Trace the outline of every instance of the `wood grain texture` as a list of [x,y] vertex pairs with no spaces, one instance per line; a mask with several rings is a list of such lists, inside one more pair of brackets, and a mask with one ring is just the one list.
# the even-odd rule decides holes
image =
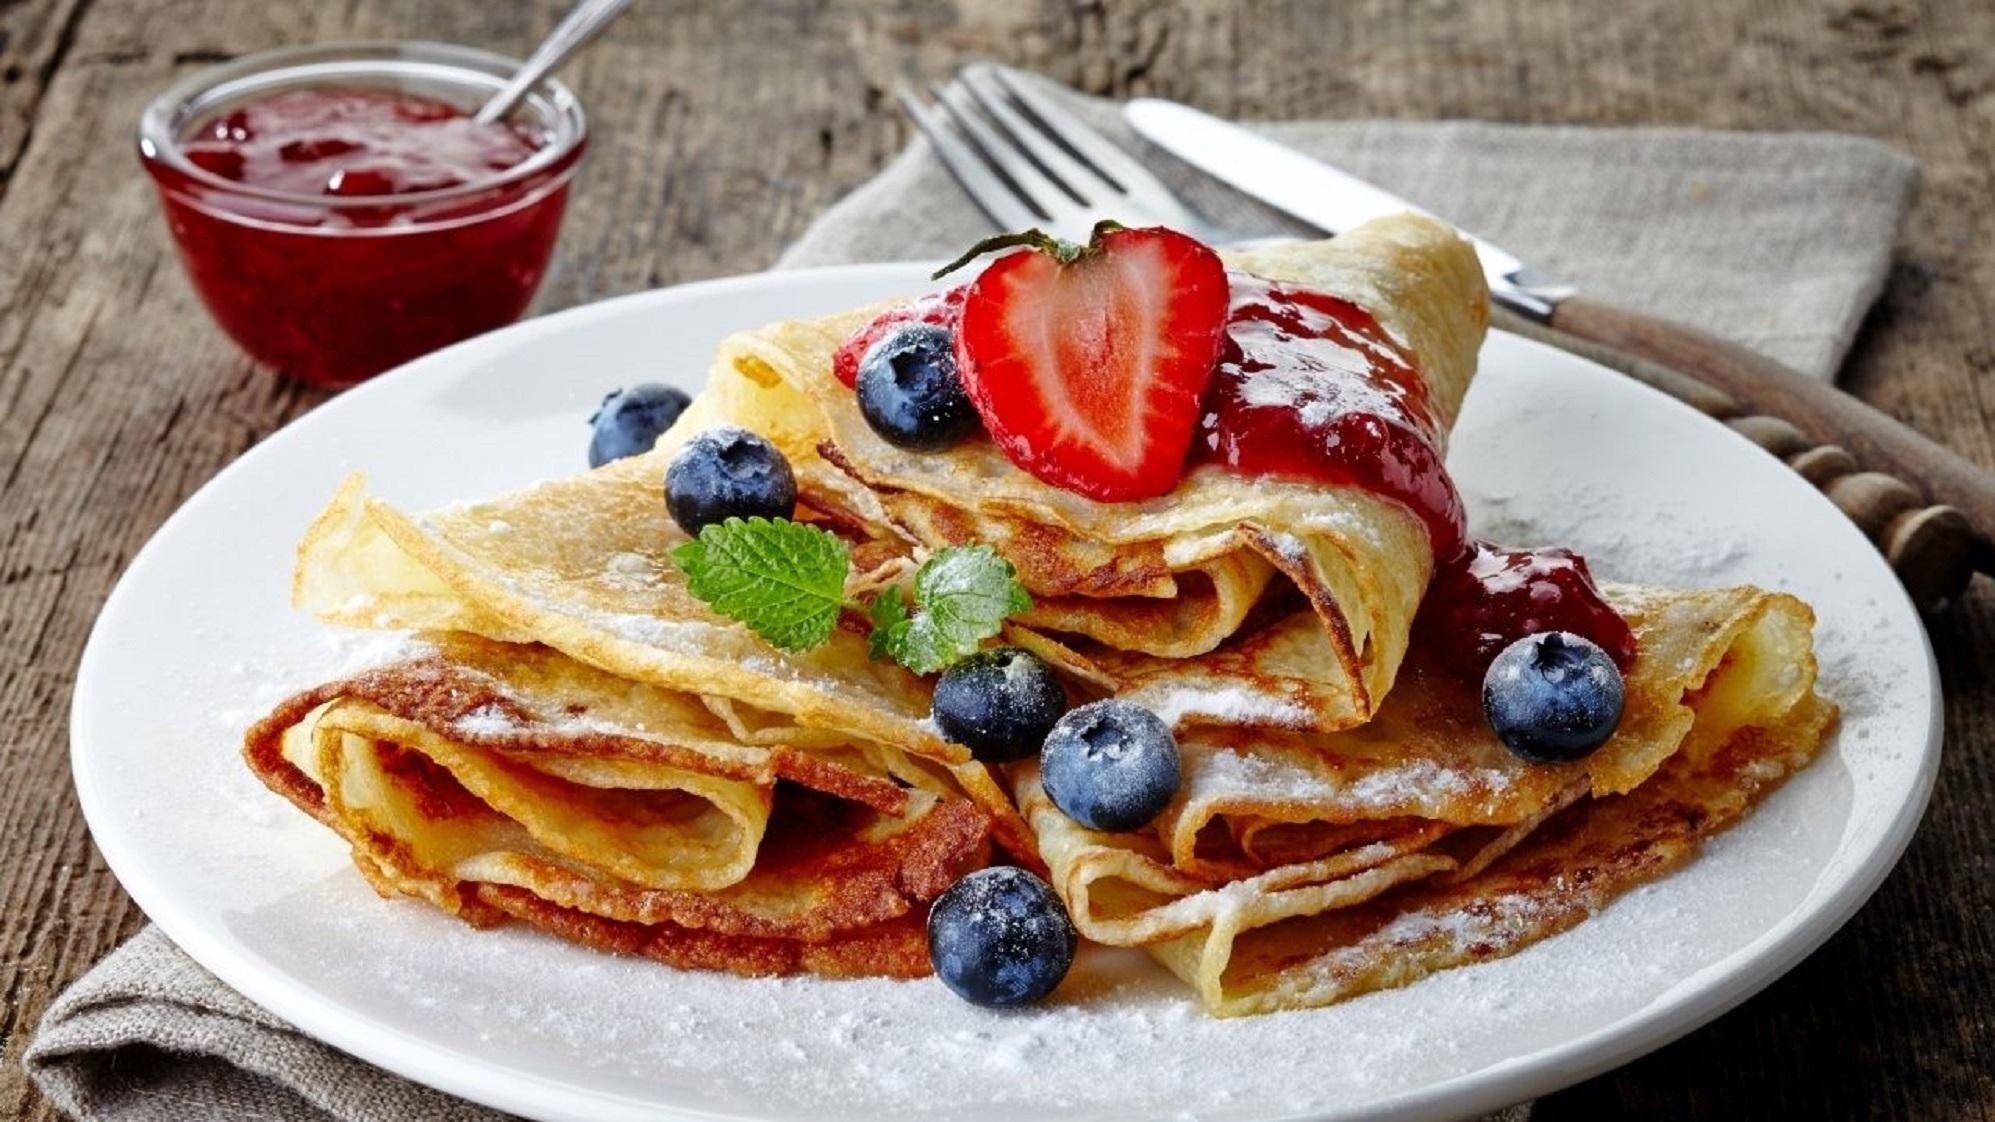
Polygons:
[[[1995,465],[1995,6],[1984,0],[1706,0],[1453,0],[1151,4],[1102,0],[772,0],[757,4],[646,0],[569,72],[598,129],[541,308],[767,265],[818,210],[876,170],[907,138],[886,97],[899,80],[940,78],[971,56],[1008,60],[1107,95],[1160,94],[1233,116],[1457,116],[1508,121],[1840,130],[1878,136],[1922,160],[1927,178],[1884,296],[1860,338],[1846,385],[1980,465]],[[280,43],[367,36],[437,37],[521,53],[557,18],[561,3],[454,0],[15,0],[0,10],[0,728],[0,1116],[49,1119],[17,1065],[21,1045],[53,995],[141,922],[91,848],[68,787],[65,732],[72,671],[95,612],[130,555],[188,493],[248,446],[321,399],[252,369],[207,322],[179,271],[130,146],[135,115],[152,91],[201,62]],[[1995,736],[1995,595],[1985,581],[1931,626],[1947,689],[1948,753],[1927,823],[1879,895],[1835,940],[1758,998],[1672,1047],[1542,1102],[1539,1119],[1995,1119]]]

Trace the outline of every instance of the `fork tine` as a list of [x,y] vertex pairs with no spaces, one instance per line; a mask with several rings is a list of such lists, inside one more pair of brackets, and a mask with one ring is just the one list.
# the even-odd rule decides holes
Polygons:
[[1001,176],[990,162],[957,137],[949,124],[904,88],[895,92],[900,105],[931,144],[940,160],[960,186],[1001,230],[1020,230],[1051,220],[1015,183]]
[[966,66],[955,81],[1016,151],[1029,161],[1077,205],[1087,207],[1091,202],[1082,189],[1091,189],[1091,180],[1106,183],[1119,194],[1120,188],[1084,162],[1074,159],[1063,146],[1052,143],[1012,107],[1004,91],[993,84],[987,71]]
[[[1021,85],[1006,68],[989,63],[974,63],[963,68],[961,79],[984,92],[991,101],[1007,103],[1014,118],[1024,125],[1028,134],[1044,140],[1088,173],[1118,192],[1126,190],[1124,184],[1068,139],[1066,133],[1082,131],[1077,121],[1040,97],[1028,102],[1032,95],[1021,90]],[[1063,119],[1057,123],[1049,119],[1048,114],[1057,115]]]
[[1099,174],[1103,180],[1115,186],[1136,207],[1150,212],[1167,223],[1195,233],[1209,226],[1180,202],[1175,194],[1145,166],[1078,118],[1031,88],[1029,81],[1020,81],[1020,72],[991,64],[974,64],[970,69],[985,71],[1011,98],[1038,131]]
[[1085,205],[1071,189],[1049,177],[1034,161],[1024,157],[979,112],[969,91],[958,81],[934,90],[936,101],[966,138],[974,144],[1000,174],[1020,188],[1021,193],[1036,203],[1035,209],[1046,215],[1050,233],[1067,238],[1084,237],[1093,220]]

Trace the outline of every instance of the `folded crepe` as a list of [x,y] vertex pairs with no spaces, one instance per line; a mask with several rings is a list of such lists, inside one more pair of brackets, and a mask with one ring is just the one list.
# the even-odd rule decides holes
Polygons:
[[[993,819],[994,838],[1014,856],[1036,865],[1036,844],[996,777],[959,745],[943,740],[928,721],[929,687],[895,664],[869,659],[864,635],[841,627],[824,646],[807,652],[780,651],[693,599],[670,551],[688,539],[666,512],[661,483],[669,455],[664,449],[499,498],[411,516],[366,493],[363,479],[350,478],[308,530],[298,552],[293,602],[335,625],[459,633],[507,643],[538,643],[616,677],[699,698],[744,743],[781,745],[807,752],[822,744],[857,744],[904,776],[941,776],[978,803]],[[906,567],[898,545],[859,536],[854,561],[869,579],[884,579]],[[801,500],[807,514],[814,499],[807,491]]]
[[761,974],[921,976],[929,971],[923,928],[927,904],[963,873],[986,863],[988,815],[941,778],[904,772],[863,745],[796,747],[743,742],[728,720],[690,695],[613,678],[545,647],[503,644],[460,635],[439,635],[425,654],[300,694],[282,704],[248,733],[244,755],[262,781],[347,839],[359,869],[382,894],[418,897],[481,927],[516,919],[584,944],[646,956],[676,966]]
[[[1020,472],[991,441],[972,441],[941,452],[903,451],[876,435],[833,372],[833,353],[880,308],[785,322],[727,338],[687,429],[722,420],[774,441],[823,501],[851,520],[890,527],[916,545],[932,548],[973,541],[989,542],[1014,563],[1037,604],[1016,621],[1034,634],[1014,636],[1077,677],[1192,721],[1335,730],[1366,722],[1390,689],[1434,563],[1427,528],[1413,512],[1364,488],[1244,476],[1213,465],[1195,466],[1167,496],[1139,503],[1098,503]],[[1409,215],[1367,223],[1337,238],[1223,255],[1232,268],[1341,297],[1369,313],[1392,339],[1388,346],[1424,380],[1437,439],[1444,441],[1472,377],[1488,318],[1487,289],[1472,248],[1443,223]],[[1274,585],[1292,586],[1284,608],[1293,619],[1276,650],[1251,653],[1258,674],[1243,678],[1224,644],[1253,619]],[[1223,694],[1229,705],[1201,704]]]
[[1197,990],[1208,1011],[1231,1015],[1326,1004],[1372,989],[1406,984],[1437,969],[1506,954],[1573,925],[1623,889],[1666,872],[1819,749],[1836,709],[1816,693],[1811,611],[1798,599],[1751,588],[1677,591],[1608,585],[1604,594],[1635,632],[1639,652],[1627,676],[1625,713],[1614,736],[1586,759],[1566,764],[1527,764],[1498,742],[1483,718],[1478,690],[1416,655],[1376,717],[1362,728],[1326,736],[1220,729],[1195,730],[1181,738],[1185,777],[1177,798],[1149,830],[1121,835],[1087,831],[1052,806],[1030,767],[1015,776],[1017,794],[1079,930],[1099,943],[1144,947]]
[[[724,342],[708,388],[651,453],[488,501],[411,516],[348,481],[300,546],[293,600],[331,623],[439,632],[441,655],[294,698],[253,733],[248,755],[265,780],[349,838],[362,869],[384,890],[418,895],[477,923],[519,918],[581,941],[683,964],[766,971],[923,973],[918,914],[954,873],[984,861],[984,834],[1023,863],[1046,868],[1083,934],[1105,944],[1147,947],[1221,1016],[1320,1004],[1519,947],[1569,926],[1629,884],[1660,874],[1818,750],[1835,710],[1817,695],[1807,606],[1754,588],[1702,592],[1609,588],[1639,646],[1617,735],[1579,764],[1524,764],[1494,739],[1475,690],[1411,652],[1414,617],[1434,571],[1435,547],[1419,514],[1364,488],[1256,477],[1195,465],[1171,494],[1144,503],[1100,504],[1037,481],[980,440],[928,455],[902,452],[875,436],[832,371],[837,348],[879,308],[743,332]],[[1005,635],[1052,661],[1082,693],[1114,694],[1150,707],[1178,728],[1186,778],[1177,799],[1150,828],[1116,836],[1083,830],[1048,803],[1029,764],[1001,779],[935,730],[926,682],[868,654],[854,620],[814,651],[781,652],[694,599],[669,552],[685,540],[661,501],[661,477],[685,438],[718,422],[762,433],[789,457],[799,482],[799,513],[851,542],[861,587],[900,580],[928,549],[971,541],[989,542],[1014,563],[1037,602]],[[1336,239],[1229,256],[1231,266],[1347,299],[1377,319],[1393,357],[1418,371],[1441,440],[1465,395],[1487,319],[1487,292],[1471,248],[1444,225],[1411,216],[1374,222]]]
[[[832,353],[869,311],[742,332],[724,343],[709,388],[653,452],[498,498],[411,516],[349,480],[309,530],[299,552],[293,602],[328,622],[351,626],[460,632],[505,642],[542,644],[616,676],[696,695],[729,706],[738,735],[760,735],[801,747],[825,735],[904,757],[903,768],[941,770],[992,816],[995,841],[1036,867],[1036,841],[996,776],[928,723],[929,686],[892,664],[868,659],[864,635],[842,627],[825,646],[803,653],[781,652],[694,599],[669,552],[686,540],[661,501],[662,474],[686,437],[722,420],[762,433],[790,456],[800,483],[799,513],[849,537],[863,584],[893,581],[911,566],[910,550],[972,538],[991,542],[1017,566],[1039,603],[1011,633],[1081,680],[1189,718],[1337,729],[1367,720],[1394,677],[1433,561],[1424,523],[1407,509],[1360,488],[1248,479],[1211,467],[1194,470],[1169,497],[1143,504],[1097,504],[1030,478],[981,441],[930,457],[904,454],[875,438],[830,372]],[[1236,266],[1343,295],[1376,316],[1420,368],[1440,427],[1453,423],[1487,320],[1487,292],[1471,248],[1443,224],[1412,216],[1375,222],[1332,241],[1285,246],[1236,257]],[[1254,613],[1279,573],[1303,592],[1283,609],[1295,620],[1278,652],[1250,651],[1254,675],[1236,673],[1242,655],[1220,644]],[[1238,695],[1222,710],[1201,709],[1195,699]],[[1078,635],[1099,648],[1085,654],[1070,642]]]

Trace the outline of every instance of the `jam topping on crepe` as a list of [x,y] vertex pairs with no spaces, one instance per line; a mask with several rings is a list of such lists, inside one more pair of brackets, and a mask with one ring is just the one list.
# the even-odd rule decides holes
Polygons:
[[1369,313],[1348,300],[1235,272],[1231,277],[1232,301],[1222,356],[1208,396],[1194,455],[1249,475],[1273,475],[1362,488],[1401,502],[1426,522],[1437,558],[1449,558],[1464,547],[1465,521],[1462,502],[1444,466],[1426,388],[1411,359]]
[[1637,647],[1630,626],[1602,598],[1584,558],[1568,549],[1509,550],[1476,540],[1454,559],[1440,566],[1431,582],[1415,625],[1415,642],[1433,652],[1444,667],[1466,678],[1480,679],[1496,654],[1523,636],[1556,630],[1577,634],[1602,647],[1624,673],[1634,663]]
[[[1464,505],[1443,461],[1443,433],[1417,362],[1370,313],[1349,299],[1232,270],[1226,274],[1228,298],[1217,360],[1205,385],[1185,466],[1213,464],[1248,477],[1272,477],[1363,489],[1395,501],[1415,513],[1427,527],[1437,566],[1419,618],[1418,641],[1464,677],[1479,678],[1497,651],[1528,634],[1560,629],[1594,641],[1625,670],[1634,659],[1635,643],[1628,626],[1601,597],[1582,558],[1567,549],[1508,550],[1468,538]],[[918,321],[961,333],[965,295],[985,283],[981,277],[970,285],[890,309],[847,340],[834,365],[845,383],[869,347],[898,325]],[[1015,424],[1012,444],[1072,444],[1072,412],[1089,396],[1064,393],[1034,397],[1016,411],[1039,426]],[[1140,492],[1077,486],[1068,473],[1036,471],[1030,457],[1005,447],[1014,462],[1060,486],[1096,497],[1136,498]],[[1037,371],[1038,381],[1122,385],[1128,378],[1100,379],[1100,369]],[[1119,246],[1099,238],[1090,247],[1064,247],[1073,254],[1113,257]],[[1020,345],[1021,332],[983,341],[986,352]],[[1035,380],[1007,367],[1004,384]],[[1113,237],[1152,236],[1151,231],[1115,231]],[[1134,323],[1108,322],[1111,336]],[[1088,307],[1065,308],[1085,320]]]
[[1467,538],[1464,506],[1442,460],[1438,425],[1414,361],[1366,310],[1336,296],[1235,273],[1226,339],[1193,455],[1246,474],[1279,476],[1359,487],[1393,499],[1418,514],[1427,525],[1438,566],[1421,612],[1418,639],[1452,670],[1478,680],[1496,653],[1525,635],[1554,630],[1573,632],[1601,645],[1625,671],[1635,656],[1635,642],[1627,625],[1601,597],[1582,558],[1566,548],[1512,551]]

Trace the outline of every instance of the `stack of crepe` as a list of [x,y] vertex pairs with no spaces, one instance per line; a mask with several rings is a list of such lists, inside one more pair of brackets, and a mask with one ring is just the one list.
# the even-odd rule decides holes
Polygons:
[[462,634],[441,634],[411,659],[311,690],[288,701],[248,733],[246,755],[264,781],[347,838],[360,871],[383,893],[423,898],[480,926],[515,918],[592,946],[645,955],[676,966],[768,973],[921,975],[927,972],[923,905],[987,857],[986,814],[936,781],[905,784],[864,752],[822,744],[810,751],[742,731],[725,708],[684,693],[614,677],[541,646],[502,644]]
[[[335,624],[412,629],[431,637],[424,656],[294,698],[252,732],[247,755],[264,780],[341,833],[377,888],[424,898],[475,923],[522,919],[573,939],[686,965],[763,972],[922,974],[925,904],[993,851],[1048,873],[1084,935],[1103,944],[1146,947],[1221,1015],[1318,1005],[1517,948],[1572,925],[1628,885],[1660,875],[1816,751],[1835,711],[1815,693],[1810,610],[1794,598],[1749,588],[1702,591],[1609,587],[1638,640],[1623,724],[1603,749],[1578,764],[1527,765],[1493,739],[1474,689],[1429,666],[1409,636],[1434,564],[1424,524],[1411,512],[1360,488],[1245,478],[1195,467],[1172,494],[1145,503],[1102,505],[1034,480],[980,440],[940,453],[907,453],[875,437],[832,372],[832,352],[878,308],[737,334],[723,345],[707,390],[654,452],[496,500],[411,517],[350,482],[313,527],[300,551],[295,600]],[[1153,826],[1125,835],[1086,831],[1048,802],[1029,763],[999,776],[927,723],[928,684],[867,654],[858,623],[808,654],[779,652],[692,599],[668,553],[684,540],[660,501],[662,470],[688,434],[721,422],[763,433],[790,457],[799,480],[801,513],[853,541],[860,585],[895,581],[932,548],[988,541],[1013,561],[1036,603],[1005,636],[1051,660],[1079,698],[1115,694],[1149,706],[1177,726],[1186,781]],[[1471,249],[1443,225],[1409,217],[1375,222],[1336,239],[1229,256],[1232,267],[1339,295],[1368,310],[1418,364],[1438,423],[1453,424],[1487,323],[1487,293]]]
[[[686,540],[664,509],[661,459],[652,455],[494,500],[409,517],[350,480],[310,528],[300,548],[293,601],[335,624],[416,631],[423,643],[415,657],[293,697],[250,732],[245,754],[261,779],[349,840],[357,864],[381,892],[423,898],[477,925],[520,919],[583,943],[649,955],[669,963],[750,973],[926,974],[925,907],[962,873],[988,862],[992,840],[1029,860],[1037,847],[997,777],[926,724],[927,688],[915,675],[867,658],[865,637],[845,629],[811,653],[782,653],[694,601],[668,553]],[[898,573],[905,551],[859,541],[855,556],[871,571]]]

